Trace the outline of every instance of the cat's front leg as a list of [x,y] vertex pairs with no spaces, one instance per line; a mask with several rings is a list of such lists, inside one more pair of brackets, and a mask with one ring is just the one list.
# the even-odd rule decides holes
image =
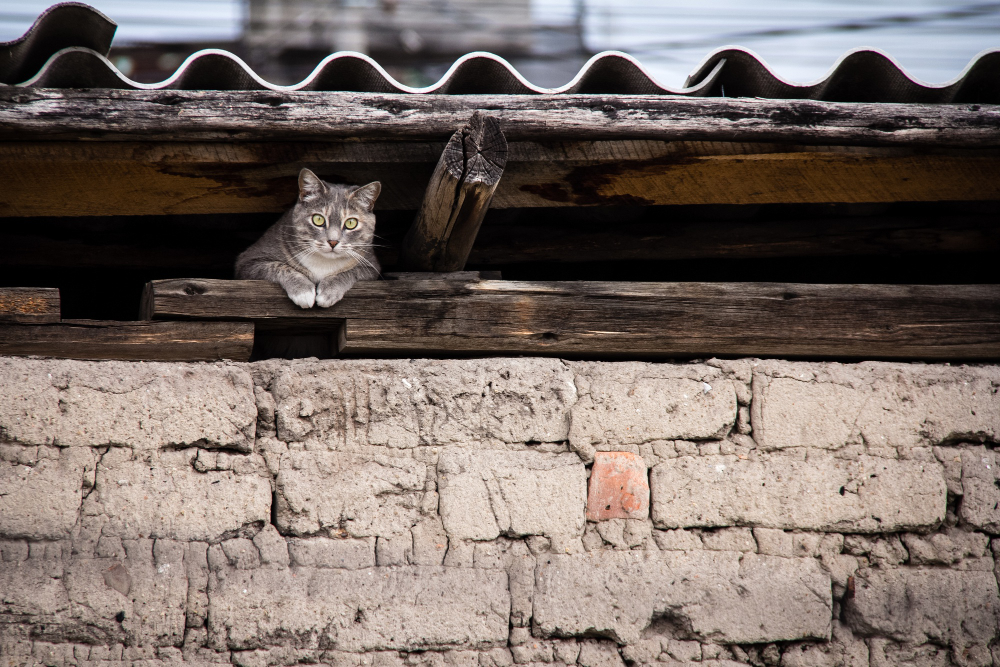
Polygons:
[[285,290],[289,298],[297,305],[302,308],[312,308],[317,301],[317,286],[310,280],[301,274],[295,273],[287,273],[280,277],[278,282]]
[[352,278],[349,274],[340,274],[326,277],[318,284],[316,292],[316,305],[325,308],[329,307],[340,301],[356,280]]

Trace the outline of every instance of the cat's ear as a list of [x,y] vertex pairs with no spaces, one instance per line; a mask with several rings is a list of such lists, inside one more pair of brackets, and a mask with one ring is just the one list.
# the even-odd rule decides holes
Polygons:
[[378,197],[381,191],[381,186],[380,182],[376,181],[362,186],[351,192],[350,197],[367,211],[371,212]]
[[320,197],[326,193],[326,187],[322,180],[317,177],[311,170],[304,168],[300,171],[298,179],[299,189],[299,201],[306,202],[314,198]]

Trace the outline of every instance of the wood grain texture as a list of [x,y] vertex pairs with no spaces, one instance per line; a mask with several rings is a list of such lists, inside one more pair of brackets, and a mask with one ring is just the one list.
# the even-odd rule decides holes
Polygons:
[[[282,212],[296,202],[297,176],[302,167],[308,167],[329,182],[362,184],[381,179],[383,187],[378,203],[378,209],[415,209],[445,142],[424,142],[417,145],[282,142],[241,144],[213,142],[201,143],[169,142],[0,142],[0,176],[11,187],[0,188],[0,216],[61,216],[194,214]],[[51,183],[59,182],[59,196],[53,196]]]
[[498,117],[509,140],[540,139],[629,139],[798,142],[849,145],[908,145],[968,147],[1000,146],[1000,106],[975,104],[880,104],[785,100],[697,98],[641,95],[421,95],[341,92],[161,91],[8,88],[0,91],[0,139],[23,141],[35,137],[80,139],[150,138],[156,140],[311,140],[384,138],[443,141],[477,109]]
[[801,151],[711,154],[681,151],[660,157],[582,162],[527,162],[511,167],[494,198],[495,207],[629,205],[816,203],[864,203],[906,201],[1000,200],[1000,155],[899,154],[893,151]]
[[496,118],[482,114],[477,111],[463,128],[455,132],[446,145],[430,178],[415,220],[403,240],[400,250],[400,263],[402,268],[415,271],[455,272],[463,269],[505,167],[507,159],[507,143]]
[[45,323],[59,321],[61,309],[60,293],[57,288],[7,287],[0,289],[0,323]]
[[[725,204],[993,200],[1000,199],[1000,149],[925,150],[921,149],[792,145],[767,143],[626,140],[622,141],[510,142],[505,169],[489,206],[496,208],[583,206],[626,204]],[[0,188],[0,217],[195,214],[282,212],[295,202],[297,173],[304,165],[332,183],[383,182],[377,210],[417,210],[445,142],[253,142],[249,143],[35,142],[0,142],[0,178],[8,187]],[[59,182],[59,195],[53,196],[51,182]]]
[[166,280],[150,282],[144,302],[147,315],[154,318],[249,319],[275,328],[346,323],[342,351],[349,354],[531,354],[620,358],[655,358],[693,356],[754,356],[947,360],[1000,358],[1000,285],[820,285],[761,283],[654,283],[413,280],[357,283],[341,302],[328,309],[297,309],[277,285],[253,281]]
[[0,355],[33,355],[49,357],[98,360],[106,359],[165,361],[213,361],[225,359],[236,361],[248,361],[253,347],[254,325],[248,322],[136,322],[85,320],[65,320],[54,324],[0,324]]

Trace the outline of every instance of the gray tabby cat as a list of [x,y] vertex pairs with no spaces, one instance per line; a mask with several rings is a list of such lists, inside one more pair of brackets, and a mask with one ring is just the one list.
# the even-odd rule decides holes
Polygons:
[[266,280],[280,284],[293,302],[302,308],[328,307],[339,301],[357,280],[370,280],[378,278],[380,266],[372,251],[375,222],[373,207],[382,187],[378,181],[359,187],[336,185],[324,182],[308,169],[303,168],[298,176],[299,192],[298,201],[250,247],[238,256],[235,267],[236,278]]

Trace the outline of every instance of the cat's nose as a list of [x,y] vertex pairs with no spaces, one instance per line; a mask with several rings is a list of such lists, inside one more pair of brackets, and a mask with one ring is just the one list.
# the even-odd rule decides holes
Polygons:
[[332,240],[332,239],[328,241],[328,242],[331,247],[331,248],[335,248],[338,245],[339,241],[337,240]]

